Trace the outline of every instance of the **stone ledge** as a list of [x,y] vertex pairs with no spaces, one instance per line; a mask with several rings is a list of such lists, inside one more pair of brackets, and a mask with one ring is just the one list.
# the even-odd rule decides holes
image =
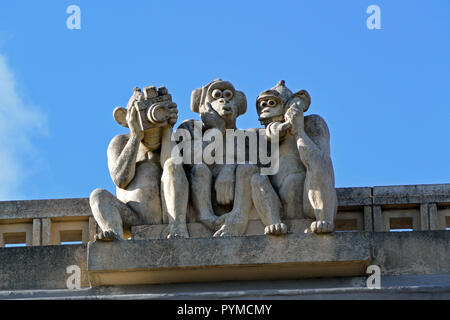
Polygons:
[[441,276],[440,283],[427,284],[419,275],[412,279],[412,284],[402,284],[397,278],[391,279],[382,277],[382,287],[378,289],[370,289],[366,287],[366,277],[353,277],[344,279],[349,286],[343,287],[339,281],[342,278],[326,279],[326,286],[319,281],[323,279],[313,279],[309,286],[305,288],[302,282],[307,280],[299,280],[289,281],[290,287],[280,286],[280,281],[252,282],[250,287],[247,282],[240,282],[234,287],[223,286],[224,283],[212,283],[213,287],[205,287],[203,283],[196,287],[191,284],[187,287],[178,285],[170,287],[166,285],[124,286],[102,287],[73,290],[35,290],[13,291],[0,291],[0,299],[16,300],[14,299],[40,300],[181,300],[204,299],[211,300],[225,299],[242,300],[277,299],[288,300],[293,299],[297,300],[326,299],[350,300],[401,299],[410,300],[415,299],[450,300],[450,288],[448,276]]
[[88,243],[88,270],[91,286],[189,282],[203,282],[237,280],[255,280],[292,279],[364,275],[367,267],[370,263],[370,241],[365,233],[341,233],[337,234],[317,236],[313,234],[291,234],[283,237],[263,236],[230,237],[224,238],[201,238],[154,240],[138,240],[115,242],[100,242]]
[[[437,287],[399,287],[374,290],[366,288],[330,289],[306,290],[294,290],[277,292],[273,290],[264,290],[249,292],[219,292],[215,294],[207,295],[160,295],[145,294],[139,295],[116,295],[89,297],[72,298],[72,300],[128,300],[166,300],[173,299],[177,300],[196,299],[252,300],[267,299],[298,300],[395,300],[450,300],[450,287]],[[53,298],[58,300],[65,299],[71,299],[63,296]],[[48,300],[52,300],[52,298],[47,298]],[[42,298],[37,299],[42,301]]]

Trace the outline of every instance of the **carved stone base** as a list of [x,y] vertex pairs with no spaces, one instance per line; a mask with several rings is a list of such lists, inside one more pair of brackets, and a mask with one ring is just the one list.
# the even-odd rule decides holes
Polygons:
[[[131,238],[136,240],[163,239],[164,230],[167,225],[142,225],[138,226],[132,227]],[[301,233],[310,232],[309,227],[314,220],[308,219],[287,219],[282,221],[288,226],[288,233]],[[190,237],[193,238],[199,238],[212,237],[213,233],[201,224],[197,222],[187,224]],[[264,224],[259,220],[250,220],[245,234],[246,236],[253,235],[264,235]]]
[[292,279],[365,275],[366,268],[370,263],[370,240],[365,233],[338,233],[326,235],[304,234],[289,234],[285,236],[246,236],[242,237],[139,240],[108,242],[96,241],[88,245],[88,266],[89,278],[92,286],[192,282],[206,282],[236,280],[257,280]]

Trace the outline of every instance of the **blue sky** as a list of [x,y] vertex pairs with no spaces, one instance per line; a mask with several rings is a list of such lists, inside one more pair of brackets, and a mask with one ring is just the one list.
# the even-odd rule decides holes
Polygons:
[[[418,1],[343,1],[327,0],[311,1],[103,1],[17,1],[0,2],[0,200],[87,197],[94,188],[100,187],[115,191],[106,165],[106,148],[112,136],[127,132],[112,119],[112,111],[117,105],[125,106],[134,86],[163,85],[168,88],[179,108],[179,121],[199,117],[189,109],[190,91],[220,77],[230,81],[248,96],[248,112],[237,120],[240,128],[258,127],[255,106],[256,95],[283,79],[291,90],[307,89],[313,100],[308,113],[318,113],[324,117],[330,127],[332,155],[337,187],[411,184],[450,183],[450,0]],[[68,30],[66,8],[73,3],[81,7],[81,30]],[[374,4],[381,8],[381,30],[370,30],[366,27],[367,7]]]

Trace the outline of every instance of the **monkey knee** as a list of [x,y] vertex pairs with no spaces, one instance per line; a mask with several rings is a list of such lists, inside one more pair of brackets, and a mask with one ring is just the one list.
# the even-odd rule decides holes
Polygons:
[[[188,182],[184,169],[183,164],[177,162],[171,158],[165,162],[161,178],[161,181],[170,185],[174,184],[178,186],[184,186],[188,184]],[[178,191],[182,190],[183,189],[178,189]]]
[[111,193],[104,189],[102,189],[98,188],[91,192],[89,199],[91,206],[95,204],[101,203],[107,201],[107,200],[112,198],[113,196]]
[[201,164],[196,164],[192,167],[191,172],[191,176],[196,178],[203,179],[210,179],[212,175],[210,169],[203,163],[199,163]]
[[171,158],[170,158],[165,161],[163,169],[164,172],[174,172],[177,165],[176,165],[175,161]]
[[297,173],[292,173],[294,174],[290,174],[285,178],[284,183],[285,184],[287,185],[288,184],[292,186],[293,185],[303,185],[305,180],[305,174]]
[[252,178],[251,179],[251,186],[252,188],[263,189],[266,182],[267,178],[266,176],[263,176],[259,174],[253,174]]
[[181,163],[177,163],[173,158],[170,158],[165,161],[163,171],[165,173],[169,173],[174,174],[179,171],[181,170],[185,170],[183,168],[183,166]]

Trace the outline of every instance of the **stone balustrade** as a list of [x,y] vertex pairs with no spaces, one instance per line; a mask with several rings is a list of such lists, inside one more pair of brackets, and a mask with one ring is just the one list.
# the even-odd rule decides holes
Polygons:
[[[432,230],[445,230],[450,228],[450,184],[427,185],[384,186],[370,187],[346,188],[337,188],[339,207],[336,222],[336,230],[340,232],[349,231],[380,232],[398,230],[423,231]],[[0,202],[0,248],[12,244],[23,244],[27,246],[56,245],[67,242],[79,242],[86,243],[94,239],[97,229],[97,225],[92,215],[87,198],[70,199],[7,201]],[[190,229],[195,230],[200,228],[191,215],[189,220]],[[251,221],[249,226],[256,225],[257,221]],[[290,225],[304,225],[294,221]]]

